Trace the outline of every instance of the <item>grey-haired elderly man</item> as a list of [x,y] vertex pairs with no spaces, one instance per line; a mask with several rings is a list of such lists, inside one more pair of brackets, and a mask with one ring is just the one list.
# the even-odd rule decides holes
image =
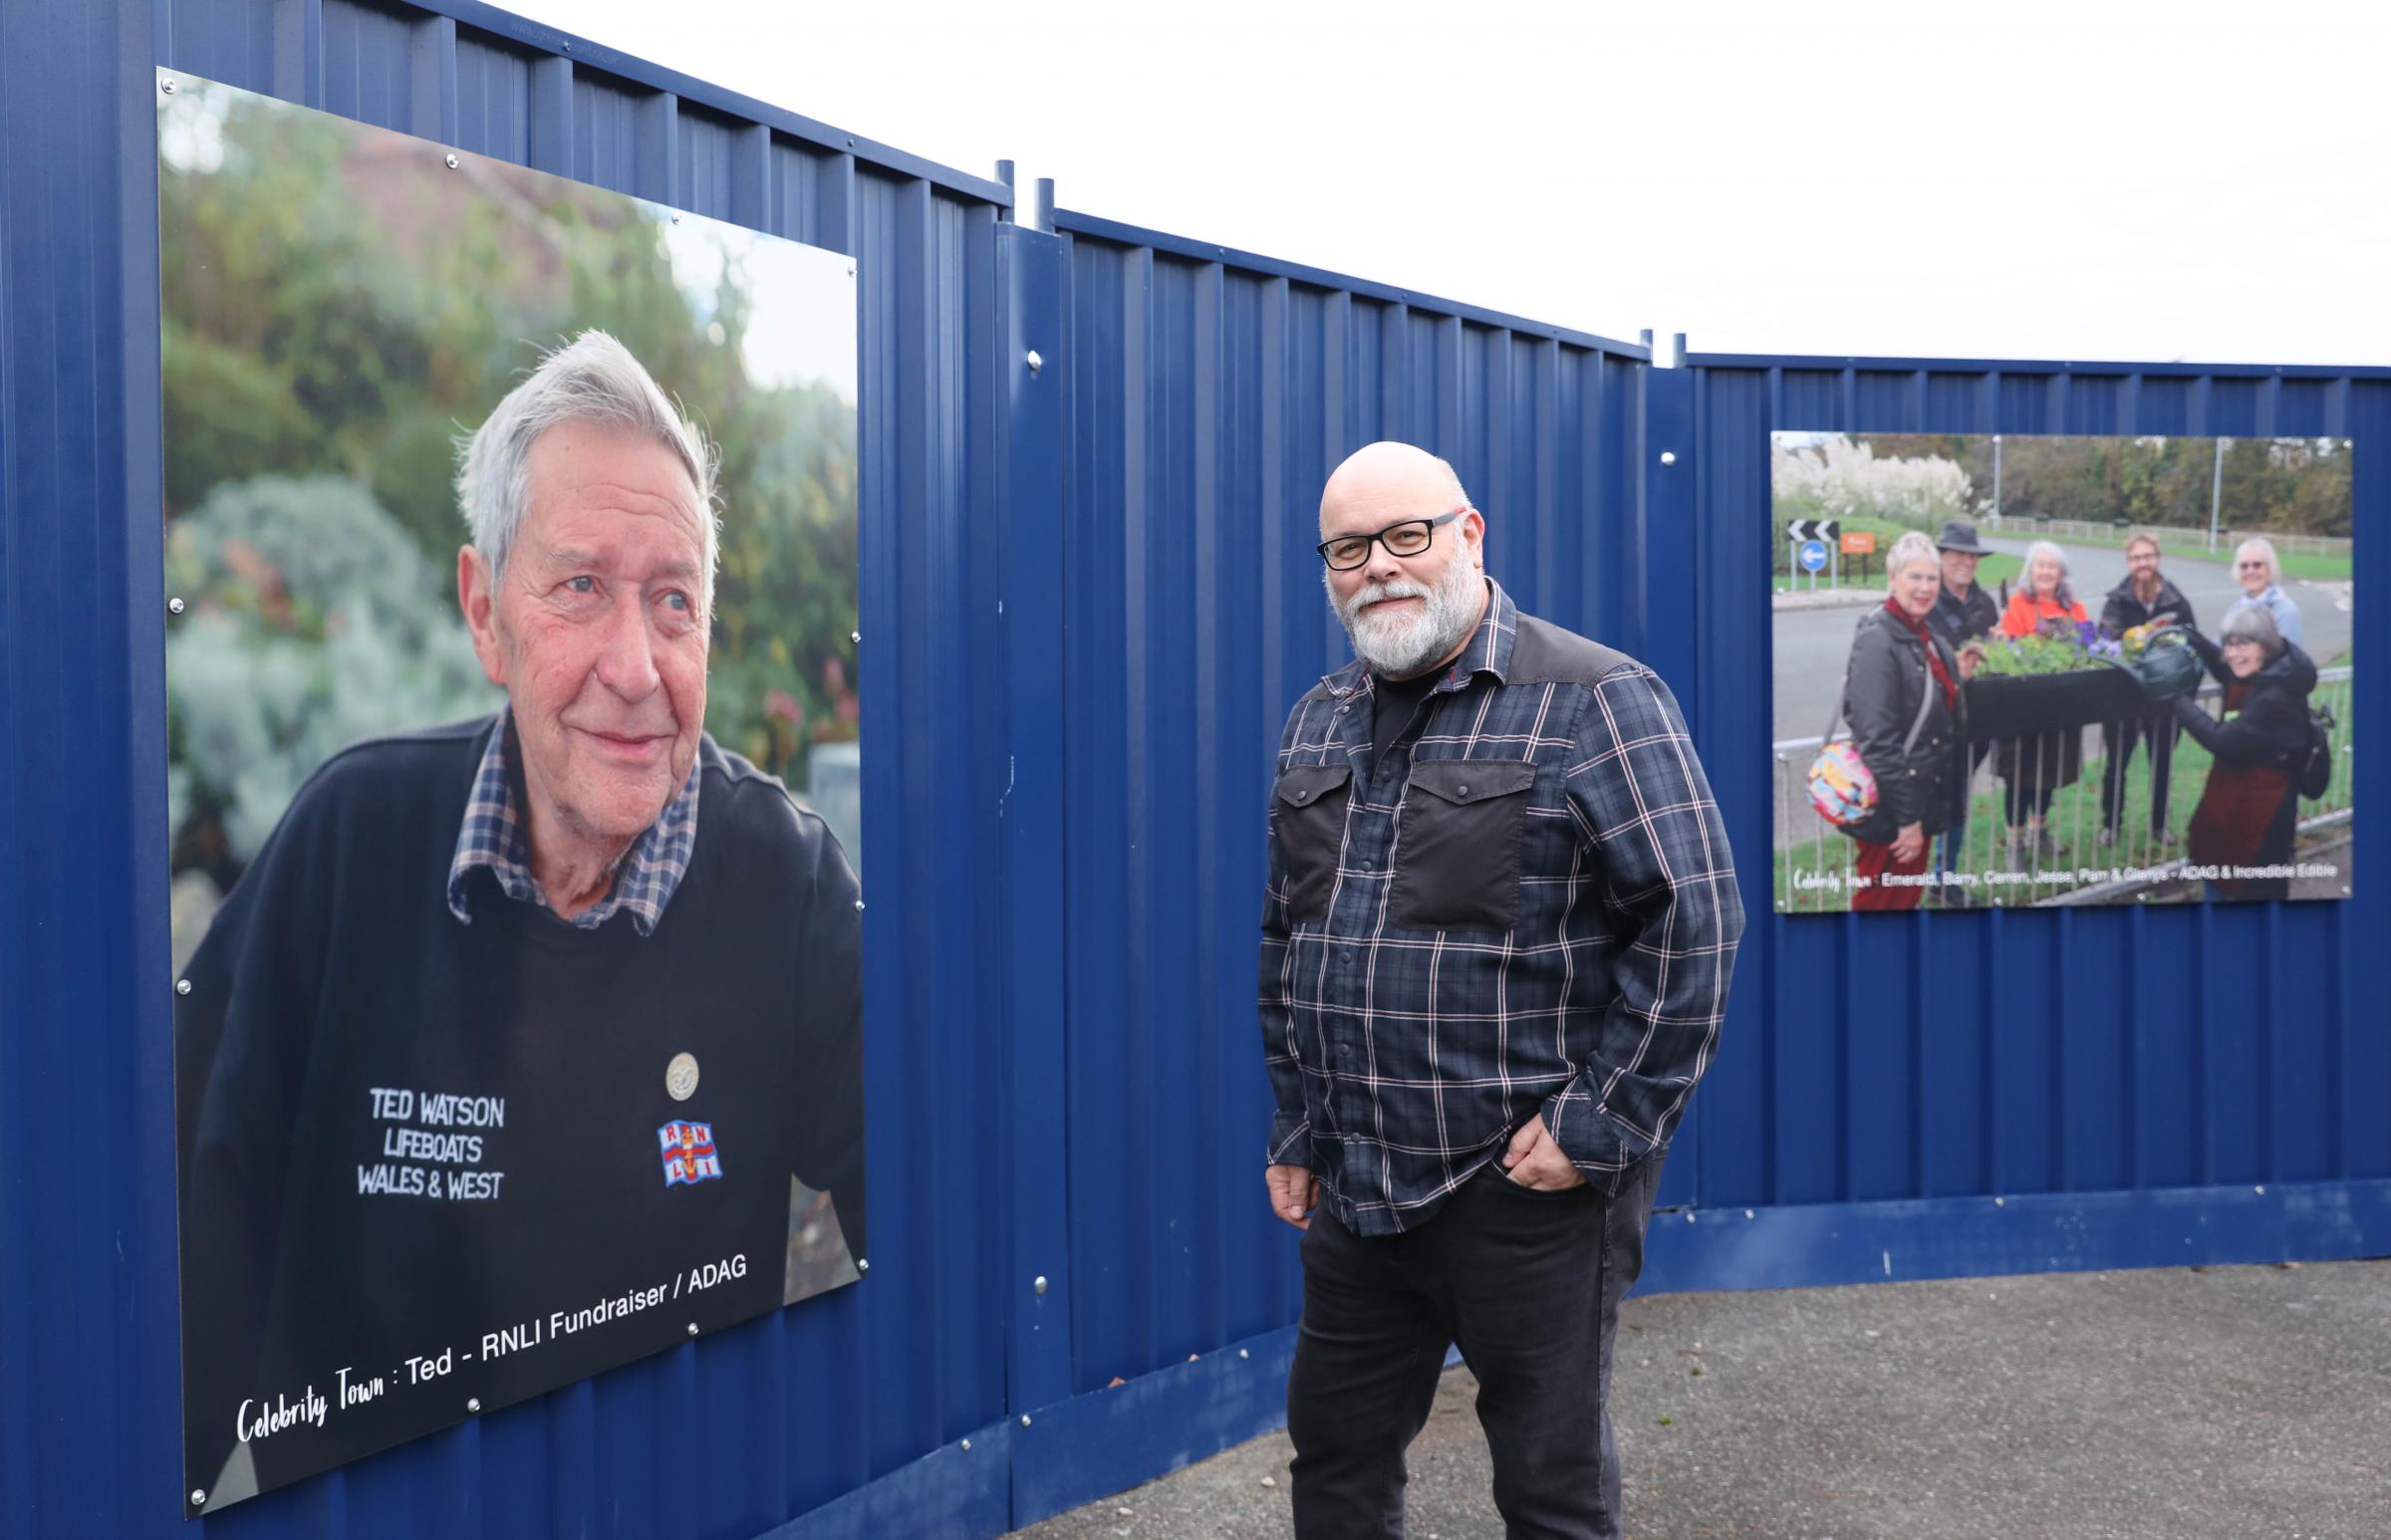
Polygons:
[[316,772],[227,899],[190,965],[177,1023],[185,1287],[186,1482],[210,1507],[453,1420],[578,1378],[783,1303],[794,1183],[831,1194],[851,1253],[864,1254],[858,882],[825,824],[703,730],[715,548],[711,450],[639,363],[611,337],[588,332],[550,356],[502,401],[465,447],[457,487],[472,539],[458,554],[457,596],[478,656],[507,701],[492,717],[355,745]]
[[1402,1534],[1405,1448],[1427,1419],[1448,1346],[1458,1343],[1479,1385],[1477,1411],[1492,1452],[1494,1497],[1510,1534],[1610,1540],[1620,1533],[1618,1456],[1606,1405],[1619,1302],[1636,1277],[1666,1147],[1714,1050],[1743,916],[1723,822],[1672,694],[1643,663],[1520,612],[1483,570],[1484,520],[1445,460],[1391,441],[1359,449],[1330,475],[1320,503],[1322,578],[1358,655],[1295,703],[1277,754],[1258,999],[1266,1067],[1276,1100],[1265,1178],[1274,1210],[1303,1233],[1303,1317],[1288,1386],[1295,1531],[1304,1538]]

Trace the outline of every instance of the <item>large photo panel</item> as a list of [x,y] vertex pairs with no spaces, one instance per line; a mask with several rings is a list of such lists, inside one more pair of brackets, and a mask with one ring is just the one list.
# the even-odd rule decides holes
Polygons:
[[864,1266],[856,316],[852,259],[180,75],[159,75],[158,114],[169,805],[187,1513],[201,1513],[856,1280]]
[[1777,432],[1772,434],[1768,588],[1773,653],[1773,899],[1778,912],[2335,898],[2351,894],[2352,447],[2347,439]]

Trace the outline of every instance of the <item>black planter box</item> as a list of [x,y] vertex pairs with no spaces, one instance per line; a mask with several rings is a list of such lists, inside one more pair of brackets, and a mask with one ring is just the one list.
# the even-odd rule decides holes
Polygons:
[[2133,677],[2123,668],[2100,665],[2060,673],[2033,675],[1980,675],[1965,684],[1969,736],[1980,739],[2004,738],[2149,715],[2161,708],[2145,696]]

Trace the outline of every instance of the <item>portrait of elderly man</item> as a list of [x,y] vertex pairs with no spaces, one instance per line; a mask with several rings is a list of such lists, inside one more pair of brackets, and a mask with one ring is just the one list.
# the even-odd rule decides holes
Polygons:
[[1712,1057],[1743,916],[1723,821],[1673,695],[1637,660],[1523,613],[1484,570],[1485,521],[1447,462],[1406,443],[1361,448],[1328,478],[1318,514],[1323,583],[1357,656],[1298,699],[1284,727],[1271,810],[1258,992],[1265,1065],[1277,1106],[1267,1144],[1266,1188],[1276,1215],[1301,1229],[1304,1307],[1288,1388],[1295,1531],[1306,1538],[1401,1534],[1407,1446],[1428,1419],[1448,1346],[1458,1344],[1480,1388],[1476,1408],[1492,1453],[1494,1499],[1513,1534],[1609,1538],[1620,1534],[1620,1467],[1606,1404],[1619,1302],[1636,1277],[1667,1145]]
[[544,359],[469,437],[456,483],[469,538],[456,559],[461,621],[504,705],[489,717],[358,743],[317,769],[224,903],[177,988],[188,1465],[210,1506],[781,1305],[795,1191],[830,1193],[850,1254],[864,1250],[859,889],[826,824],[703,729],[716,540],[713,450],[636,359],[610,336],[589,331]]

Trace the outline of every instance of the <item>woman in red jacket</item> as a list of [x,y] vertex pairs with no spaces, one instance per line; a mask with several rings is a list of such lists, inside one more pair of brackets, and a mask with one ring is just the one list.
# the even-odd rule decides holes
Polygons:
[[2076,626],[2090,621],[2087,610],[2073,595],[2067,582],[2068,566],[2059,548],[2048,541],[2036,541],[2028,548],[2022,585],[2011,594],[2001,620],[2001,632],[2008,638],[2019,639],[2046,629],[2072,641],[2077,635]]
[[[2045,827],[2045,817],[2057,789],[2079,779],[2081,758],[2081,730],[2056,730],[1998,740],[1995,750],[1995,772],[2004,783],[2009,863],[2016,870],[2056,859],[2057,849]],[[2014,640],[2041,633],[2076,642],[2090,619],[2084,606],[2074,597],[2067,582],[2068,567],[2063,553],[2048,541],[2037,541],[2028,548],[2022,585],[2011,594],[2001,620],[2002,635]]]

